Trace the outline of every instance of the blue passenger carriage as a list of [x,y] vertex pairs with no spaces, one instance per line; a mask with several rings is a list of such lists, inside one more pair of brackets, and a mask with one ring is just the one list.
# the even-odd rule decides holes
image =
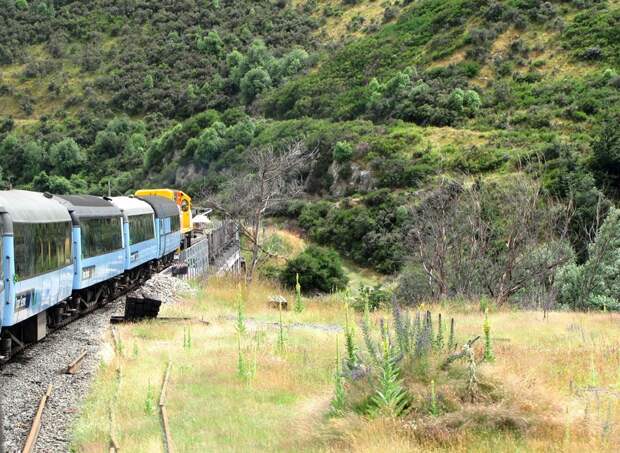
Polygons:
[[158,257],[164,265],[172,262],[175,252],[180,248],[182,239],[179,208],[175,202],[166,198],[158,196],[145,196],[139,198],[148,203],[153,209],[155,213],[156,223],[156,235],[158,246]]
[[0,349],[0,356],[9,357],[12,351],[20,349],[23,342],[38,341],[47,334],[47,324],[52,324],[53,320],[48,320],[48,309],[71,297],[73,277],[71,233],[71,218],[67,209],[50,195],[19,190],[0,191],[0,227],[2,235],[0,269],[1,276],[0,295],[3,305],[0,315],[2,329]]
[[133,271],[137,278],[139,271],[150,272],[151,265],[157,260],[159,251],[155,225],[155,214],[153,208],[149,204],[144,201],[134,197],[114,197],[109,200],[123,213],[123,228],[125,247],[125,264],[124,266],[126,271]]
[[79,311],[84,312],[94,308],[100,300],[107,301],[115,292],[116,277],[120,277],[123,273],[125,268],[125,253],[123,239],[123,224],[121,211],[108,200],[98,197],[87,195],[59,195],[54,198],[64,205],[69,212],[72,220],[72,232],[74,271],[73,287],[75,299],[79,301]]

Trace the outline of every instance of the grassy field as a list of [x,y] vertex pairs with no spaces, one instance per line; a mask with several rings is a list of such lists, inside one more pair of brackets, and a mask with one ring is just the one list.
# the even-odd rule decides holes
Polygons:
[[[501,399],[463,407],[463,432],[427,435],[428,427],[451,422],[450,414],[418,420],[370,417],[352,412],[336,419],[327,416],[333,390],[337,335],[342,349],[344,314],[342,297],[337,295],[306,300],[304,313],[283,312],[281,333],[278,311],[267,306],[270,295],[284,294],[290,302],[294,296],[269,283],[256,281],[245,291],[243,315],[246,332],[238,333],[240,289],[234,280],[212,279],[184,302],[164,307],[162,315],[192,317],[209,321],[208,325],[201,322],[148,322],[118,327],[115,353],[112,335],[95,383],[75,427],[73,445],[74,451],[95,452],[108,450],[111,434],[123,451],[149,452],[163,451],[158,402],[163,376],[169,360],[173,364],[168,394],[168,409],[173,440],[177,451],[535,451],[613,451],[620,441],[620,317],[616,314],[551,312],[546,320],[540,312],[494,312],[489,315],[496,362],[478,366],[480,381],[493,386],[502,394]],[[456,318],[458,342],[482,333],[483,316],[477,306],[466,304],[432,308]],[[437,393],[441,398],[451,390],[438,381]],[[390,315],[387,311],[372,314],[375,321]],[[483,354],[478,343],[477,358]]]

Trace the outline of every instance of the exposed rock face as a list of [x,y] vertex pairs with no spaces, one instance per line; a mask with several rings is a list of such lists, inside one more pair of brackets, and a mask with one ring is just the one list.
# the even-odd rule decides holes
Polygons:
[[[330,193],[335,196],[341,196],[345,195],[347,191],[352,192],[368,192],[374,189],[374,181],[371,170],[363,169],[356,163],[350,163],[340,164],[334,161],[329,167],[329,171],[334,181],[330,188]],[[340,175],[343,165],[350,165],[350,170],[351,176],[345,180]]]
[[185,185],[191,182],[196,180],[201,179],[206,176],[206,172],[204,168],[196,165],[193,162],[188,164],[179,166],[176,171],[175,176],[175,184],[180,186]]

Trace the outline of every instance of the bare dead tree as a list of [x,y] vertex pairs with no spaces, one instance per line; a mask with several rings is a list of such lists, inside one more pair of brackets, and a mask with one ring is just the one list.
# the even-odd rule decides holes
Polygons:
[[251,280],[262,254],[269,253],[263,246],[264,237],[261,232],[266,213],[280,204],[300,194],[303,190],[302,171],[317,152],[309,152],[301,140],[290,144],[280,151],[271,146],[251,149],[246,152],[247,166],[245,171],[230,176],[222,191],[216,194],[205,193],[206,204],[221,215],[238,221],[241,234],[248,240],[252,258],[246,274],[246,279]]
[[568,261],[572,255],[565,240],[569,210],[559,204],[543,199],[540,185],[525,176],[516,176],[511,181],[502,183],[461,182],[447,181],[427,196],[413,212],[414,221],[409,236],[409,245],[413,261],[424,270],[433,296],[443,298],[453,295],[477,296],[490,295],[501,305],[518,292],[533,284],[551,287],[548,283],[557,268]]

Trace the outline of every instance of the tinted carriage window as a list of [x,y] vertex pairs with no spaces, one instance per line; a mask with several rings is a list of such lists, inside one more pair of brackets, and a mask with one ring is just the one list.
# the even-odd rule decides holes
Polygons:
[[15,270],[17,279],[21,280],[68,266],[71,262],[71,222],[61,222],[59,223],[40,223],[36,224],[14,223],[14,240]]
[[180,217],[178,216],[172,216],[174,217],[170,217],[171,232],[175,232],[180,230]]
[[139,215],[131,216],[128,218],[130,234],[131,244],[135,244],[155,238],[154,237],[154,231],[153,216],[149,213],[144,215]]
[[105,254],[122,248],[121,217],[115,217],[113,218],[107,218],[85,219],[80,221],[81,234],[82,256],[86,258]]
[[3,243],[4,229],[3,224],[0,220],[0,290],[4,285],[4,260]]

